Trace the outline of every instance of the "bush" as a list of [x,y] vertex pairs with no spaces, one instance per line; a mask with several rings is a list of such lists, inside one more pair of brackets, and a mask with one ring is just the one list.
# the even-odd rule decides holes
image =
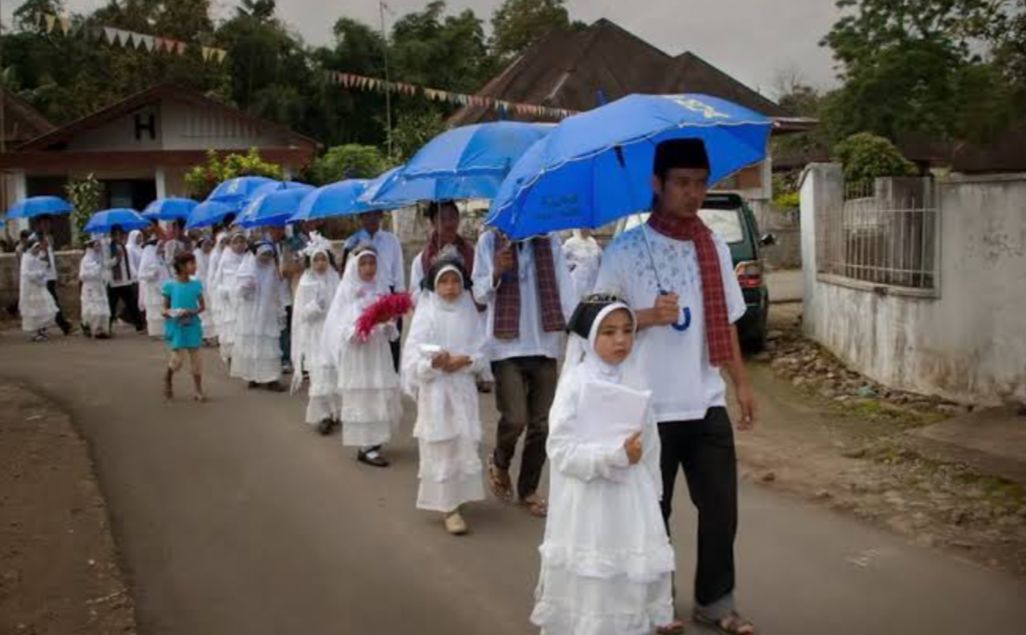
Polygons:
[[66,195],[73,208],[71,215],[72,243],[77,246],[82,244],[86,236],[84,229],[91,216],[99,210],[102,203],[103,191],[103,185],[90,173],[85,179],[72,181],[65,186]]
[[264,161],[255,148],[251,148],[247,154],[231,154],[221,157],[217,152],[212,150],[208,151],[206,163],[192,168],[185,174],[185,182],[191,196],[199,200],[205,199],[216,186],[227,179],[243,176],[261,176],[281,180],[284,174],[280,165]]
[[386,170],[389,166],[388,162],[380,150],[374,146],[355,144],[347,144],[330,148],[325,154],[315,160],[308,169],[306,173],[310,181],[317,186],[352,178],[374,178]]
[[851,135],[837,145],[833,153],[842,164],[845,179],[848,184],[869,185],[878,177],[892,177],[915,176],[918,172],[915,165],[903,157],[898,149],[886,138],[863,132]]

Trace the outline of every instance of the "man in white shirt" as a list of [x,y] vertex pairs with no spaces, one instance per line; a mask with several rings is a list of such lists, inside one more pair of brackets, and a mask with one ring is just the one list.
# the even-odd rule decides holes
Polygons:
[[[359,245],[366,243],[374,246],[378,255],[378,276],[382,276],[392,292],[400,292],[405,290],[405,282],[404,261],[401,243],[396,235],[381,229],[383,213],[377,210],[358,215],[363,228],[351,235],[346,242],[339,270],[344,271],[349,253]],[[392,355],[396,370],[398,371],[401,346],[400,340],[391,343]],[[402,324],[400,320],[397,327],[402,331]]]
[[476,302],[487,306],[488,337],[496,386],[496,403],[500,414],[495,451],[489,462],[489,480],[492,491],[498,498],[510,501],[513,495],[509,471],[519,437],[525,437],[517,488],[517,496],[533,515],[543,517],[547,511],[545,502],[536,494],[546,457],[548,418],[558,378],[557,362],[562,352],[566,323],[575,308],[573,285],[558,236],[552,235],[512,244],[492,230],[479,236],[474,259],[473,285]]
[[65,335],[71,334],[72,326],[64,316],[60,306],[60,302],[57,291],[57,270],[55,258],[55,245],[52,234],[52,219],[48,214],[35,218],[35,230],[37,234],[45,238],[47,244],[48,264],[46,279],[46,286],[58,307],[58,311],[55,320],[58,326]]
[[737,477],[733,431],[725,406],[725,386],[719,370],[725,369],[733,383],[742,418],[738,429],[750,429],[754,423],[755,401],[743,365],[735,324],[747,309],[733,269],[729,248],[720,237],[712,234],[697,215],[707,192],[709,164],[704,144],[699,139],[665,141],[657,147],[653,180],[655,197],[649,223],[620,234],[605,252],[595,291],[619,295],[637,310],[639,332],[635,350],[649,389],[653,391],[653,410],[660,427],[664,519],[669,520],[677,472],[683,468],[692,501],[699,511],[698,546],[694,617],[698,621],[715,625],[724,633],[754,634],[754,626],[736,612],[734,605],[734,562],[733,545],[737,527]]

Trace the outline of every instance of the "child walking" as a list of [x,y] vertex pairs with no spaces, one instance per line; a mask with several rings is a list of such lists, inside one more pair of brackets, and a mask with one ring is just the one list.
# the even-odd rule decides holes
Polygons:
[[280,274],[276,263],[274,247],[271,243],[264,241],[256,244],[252,253],[246,255],[235,278],[235,316],[233,348],[229,375],[247,381],[250,388],[262,388],[275,392],[287,390],[279,382],[282,372],[280,336],[286,313],[285,308],[290,290]]
[[343,276],[328,314],[324,331],[324,346],[333,360],[337,360],[338,386],[342,399],[343,445],[358,447],[357,461],[376,467],[387,467],[389,463],[380,450],[398,428],[402,412],[398,375],[393,364],[390,343],[399,339],[399,331],[393,321],[377,325],[365,342],[357,336],[357,319],[379,297],[390,293],[387,284],[378,273],[377,253],[372,246],[356,246],[347,262]]
[[216,327],[222,361],[230,366],[235,339],[236,305],[236,295],[234,291],[237,275],[248,248],[248,241],[243,233],[237,231],[230,234],[228,245],[223,251],[214,274],[213,291],[217,298],[218,316]]
[[140,309],[146,313],[147,333],[152,337],[162,337],[164,333],[163,300],[162,291],[164,283],[170,278],[163,256],[163,244],[154,238],[145,243],[142,251],[138,273],[140,284],[139,299]]
[[84,252],[80,265],[79,278],[81,285],[80,297],[82,330],[84,334],[99,339],[108,339],[110,335],[111,316],[110,303],[107,291],[107,284],[109,277],[109,271],[104,254],[104,246],[99,238],[93,237],[86,243]]
[[317,234],[304,251],[308,266],[300,279],[295,298],[291,334],[292,339],[291,352],[293,369],[292,392],[296,392],[302,384],[304,372],[309,375],[308,403],[305,418],[306,424],[315,425],[322,435],[327,435],[340,423],[341,403],[338,393],[336,368],[322,345],[323,331],[327,314],[339,285],[339,276],[332,261],[331,243]]
[[19,275],[20,280],[18,309],[22,319],[22,331],[33,333],[32,342],[48,341],[47,328],[55,325],[58,309],[55,301],[45,285],[48,276],[49,262],[46,239],[32,234],[27,248],[21,259]]
[[633,421],[603,420],[596,402],[607,406],[608,396],[639,386],[627,365],[636,332],[636,316],[626,304],[608,296],[590,296],[581,303],[568,324],[571,340],[551,412],[547,452],[551,462],[549,512],[541,552],[541,572],[531,619],[544,635],[596,634],[649,635],[653,630],[678,633],[682,625],[673,623],[672,582],[674,555],[660,513],[661,482],[659,434],[642,392],[630,391],[642,400],[636,432],[622,432],[625,423],[634,430]]
[[200,281],[203,287],[203,296],[206,309],[200,317],[202,328],[203,344],[208,347],[213,346],[216,335],[213,307],[211,303],[210,290],[211,268],[216,262],[213,257],[214,243],[213,237],[209,235],[204,235],[199,239],[198,248],[195,252],[197,264],[196,279]]
[[202,386],[202,366],[200,354],[202,343],[202,328],[199,317],[205,310],[202,283],[193,278],[196,272],[196,258],[191,252],[181,252],[176,255],[173,265],[176,277],[165,282],[162,289],[164,303],[162,314],[165,320],[165,337],[171,352],[164,379],[164,395],[167,400],[173,399],[173,374],[182,368],[187,358],[194,383],[194,401],[201,402],[206,400]]
[[445,529],[452,535],[463,535],[469,530],[460,512],[462,504],[484,499],[482,465],[478,449],[481,437],[477,386],[475,377],[484,367],[484,329],[469,290],[470,277],[458,258],[441,258],[433,263],[424,279],[424,291],[415,313],[403,353],[403,388],[418,404],[418,415],[413,434],[418,439],[420,460],[417,508],[442,513]]

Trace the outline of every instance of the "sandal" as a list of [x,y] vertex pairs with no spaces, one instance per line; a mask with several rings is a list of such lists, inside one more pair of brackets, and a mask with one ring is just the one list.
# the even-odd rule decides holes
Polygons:
[[525,506],[530,514],[538,518],[547,518],[547,502],[536,494],[532,494],[521,499],[521,504]]
[[513,497],[512,483],[508,471],[501,469],[494,463],[494,459],[490,457],[488,460],[488,477],[490,489],[493,495],[501,501],[508,503],[513,501]]
[[693,617],[695,622],[711,627],[723,635],[754,635],[756,631],[754,625],[735,611],[731,611],[730,613],[716,620],[695,613]]

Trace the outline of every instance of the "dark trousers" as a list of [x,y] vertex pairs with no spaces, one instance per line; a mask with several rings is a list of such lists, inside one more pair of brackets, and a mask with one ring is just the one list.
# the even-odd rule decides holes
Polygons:
[[[129,285],[113,287],[108,287],[108,299],[111,317],[111,331],[113,331],[114,320],[119,317],[132,324],[138,333],[144,331],[146,326],[143,316],[138,306],[138,285],[134,283]],[[120,316],[117,311],[119,302],[125,305]]]
[[663,484],[662,512],[668,532],[675,482],[679,467],[683,467],[691,500],[698,511],[698,554],[694,587],[696,600],[699,605],[708,606],[733,592],[735,584],[735,574],[733,546],[737,528],[737,480],[736,459],[732,427],[725,407],[710,408],[704,419],[691,421],[660,422],[659,429],[661,444],[661,468]]
[[283,365],[291,365],[291,335],[293,312],[293,306],[286,306],[286,314],[285,327],[281,332],[279,341],[281,353],[281,358]]
[[400,372],[401,348],[401,336],[403,327],[403,323],[402,319],[398,319],[396,326],[400,336],[397,340],[390,342],[390,347],[394,365],[396,372]]
[[493,461],[498,468],[505,470],[510,468],[520,436],[526,432],[517,486],[517,493],[521,500],[537,491],[546,458],[546,444],[548,432],[548,416],[552,403],[558,378],[556,360],[543,357],[525,357],[501,360],[492,363],[492,370],[495,377],[496,404],[500,415]]
[[58,309],[55,320],[62,332],[66,334],[72,329],[71,325],[65,317],[60,307],[60,301],[57,292],[57,284],[55,280],[51,280],[46,282],[47,289],[52,296],[56,304]]

